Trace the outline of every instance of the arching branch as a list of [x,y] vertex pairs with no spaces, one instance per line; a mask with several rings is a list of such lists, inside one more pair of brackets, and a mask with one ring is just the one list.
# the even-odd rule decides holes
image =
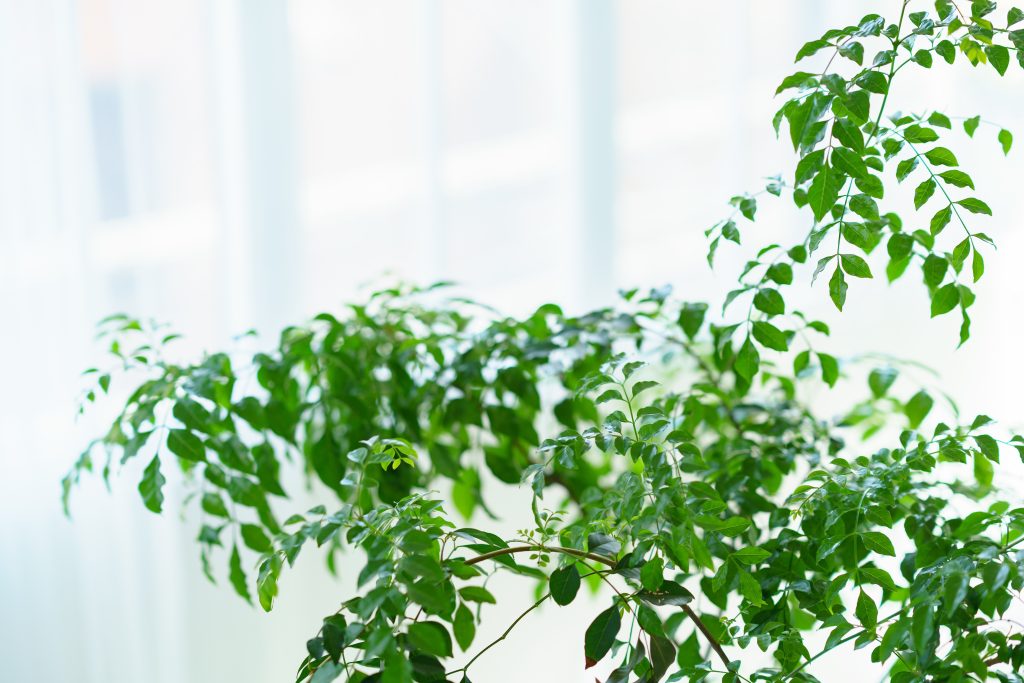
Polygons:
[[[493,558],[524,552],[550,552],[563,554],[600,563],[612,568],[616,567],[617,563],[613,558],[597,554],[560,546],[547,546],[538,544],[504,548],[479,555],[466,561],[466,565],[470,566]],[[682,608],[684,612],[708,641],[713,649],[724,664],[728,665],[731,661],[719,642],[703,623],[695,611],[687,605],[683,605]]]

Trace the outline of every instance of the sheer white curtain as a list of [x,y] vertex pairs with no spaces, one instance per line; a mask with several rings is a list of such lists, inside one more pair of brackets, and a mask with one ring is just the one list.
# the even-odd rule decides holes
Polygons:
[[[381,277],[457,280],[471,294],[515,312],[552,298],[573,307],[605,303],[619,286],[670,283],[703,299],[726,287],[739,252],[723,253],[719,276],[705,269],[703,232],[730,196],[784,167],[790,154],[770,133],[771,95],[800,41],[879,6],[875,3],[774,2],[682,3],[671,0],[567,0],[506,3],[469,0],[180,0],[0,0],[0,359],[0,679],[51,681],[279,681],[287,677],[325,605],[345,596],[346,579],[329,581],[318,557],[305,555],[283,581],[280,606],[262,616],[200,576],[189,520],[178,520],[174,488],[164,518],[144,512],[134,489],[138,473],[129,468],[108,493],[96,477],[73,495],[73,523],[60,516],[58,478],[107,416],[103,407],[74,422],[81,369],[104,361],[91,332],[94,320],[118,310],[166,320],[187,333],[186,349],[199,353],[253,326],[265,330],[337,305]],[[870,347],[926,359],[946,370],[950,386],[974,408],[1011,421],[1022,406],[1016,386],[1024,377],[1014,305],[1024,292],[1012,258],[1021,254],[1019,160],[1002,161],[994,143],[970,157],[1002,221],[991,230],[1005,249],[991,260],[974,322],[981,342],[953,355],[950,328],[926,321],[920,293],[907,286],[891,291],[872,285],[851,296],[849,315],[831,321],[849,351]],[[938,69],[914,87],[968,115],[980,111],[1024,133],[1021,79],[966,78]],[[533,656],[512,674],[500,655],[480,663],[482,680],[586,680],[573,653]],[[540,653],[553,635],[577,630],[589,607],[546,613],[516,644]],[[765,208],[764,235],[800,230],[789,212]],[[873,303],[884,296],[909,312],[879,319]],[[828,314],[820,291],[810,293],[807,306]]]

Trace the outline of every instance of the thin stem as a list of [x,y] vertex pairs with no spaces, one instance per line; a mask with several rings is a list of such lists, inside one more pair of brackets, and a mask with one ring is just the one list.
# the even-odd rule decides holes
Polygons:
[[[785,676],[790,679],[813,662],[837,647],[858,637],[864,633],[867,629],[860,629],[844,637],[829,647],[809,658]],[[876,625],[885,623],[901,615],[905,609],[901,609],[878,621]]]
[[959,212],[955,202],[951,198],[944,186],[940,178],[934,171],[924,155],[895,128],[892,132],[907,144],[929,174],[930,178],[942,193],[946,199],[949,207],[956,216],[966,233],[969,239],[973,239],[973,235]]
[[[887,80],[887,85],[873,128],[871,135],[866,144],[867,146],[876,137],[881,119],[884,113],[888,98],[892,85],[892,78],[896,69],[897,56],[899,45],[904,41],[898,37],[893,43],[893,60],[891,63],[889,76]],[[906,10],[909,0],[904,0],[902,4],[900,17],[898,22],[896,35],[898,36],[903,24]]]
[[550,597],[550,593],[547,593],[518,616],[500,636],[486,646],[466,663],[464,667],[446,673],[447,676],[460,672],[465,672],[473,663],[494,646],[506,639],[513,629],[529,614],[537,608]]

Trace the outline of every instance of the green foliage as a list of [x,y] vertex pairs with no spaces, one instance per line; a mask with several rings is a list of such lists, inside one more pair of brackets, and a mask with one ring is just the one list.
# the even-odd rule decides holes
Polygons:
[[[808,217],[807,237],[797,245],[766,245],[747,263],[722,308],[676,300],[667,289],[625,291],[616,306],[574,316],[550,304],[523,318],[507,318],[434,287],[385,289],[337,316],[327,314],[282,332],[277,347],[253,355],[215,352],[191,364],[171,361],[173,336],[156,326],[116,315],[100,323],[119,373],[135,382],[110,430],[87,449],[64,481],[64,501],[84,470],[141,466],[140,494],[147,509],[161,513],[168,478],[191,492],[203,568],[212,581],[219,561],[238,595],[269,610],[302,548],[320,548],[331,571],[356,577],[357,592],[324,618],[297,672],[298,681],[468,681],[472,665],[537,610],[569,605],[586,585],[603,601],[589,623],[564,639],[591,666],[614,659],[608,681],[813,681],[814,662],[845,645],[886,667],[890,681],[1023,680],[1024,634],[1004,617],[1024,585],[1024,510],[997,489],[1001,455],[1024,452],[1024,438],[1000,432],[985,415],[966,421],[892,361],[880,368],[827,353],[828,325],[794,308],[786,294],[799,270],[827,280],[828,296],[841,311],[861,280],[885,272],[890,282],[919,269],[934,317],[960,311],[960,344],[970,337],[971,283],[985,275],[982,250],[993,245],[974,220],[992,214],[953,150],[954,120],[972,138],[985,122],[933,112],[902,114],[886,110],[891,89],[911,69],[962,63],[1004,74],[1022,55],[1024,12],[1011,8],[1002,27],[992,2],[973,2],[969,9],[940,0],[932,13],[903,5],[895,22],[873,14],[803,45],[796,58],[823,61],[785,78],[777,91],[792,94],[774,118],[798,154],[792,182],[771,178],[762,192],[732,197],[733,214],[708,230],[710,263],[723,240],[742,244],[740,222],[756,220],[759,200],[787,192]],[[475,644],[478,625],[498,598],[486,586],[497,571],[537,584],[539,597],[494,642]],[[488,495],[500,486],[522,486],[533,494],[532,525],[510,539],[466,523],[489,518]],[[302,471],[325,502],[304,512],[289,509],[288,470]],[[824,415],[815,395],[842,382],[857,401],[836,415]],[[113,373],[96,371],[88,402],[111,390]],[[899,214],[893,196],[904,181],[917,214]],[[1013,136],[1000,128],[995,138],[1007,153]],[[436,490],[452,492],[448,507]]]

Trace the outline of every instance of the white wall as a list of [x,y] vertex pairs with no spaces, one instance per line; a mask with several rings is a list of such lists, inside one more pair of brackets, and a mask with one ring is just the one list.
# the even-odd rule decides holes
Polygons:
[[[711,299],[728,287],[742,254],[724,249],[716,272],[706,270],[703,229],[723,214],[728,196],[791,164],[792,152],[771,133],[772,95],[802,41],[887,3],[798,1],[706,3],[641,0],[561,0],[550,2],[267,0],[2,0],[0,9],[0,387],[0,679],[23,681],[281,681],[290,675],[324,608],[346,594],[311,553],[283,581],[279,608],[265,616],[201,578],[190,521],[145,513],[134,491],[138,473],[129,467],[110,494],[93,478],[75,495],[73,523],[59,515],[58,479],[102,422],[103,412],[74,422],[80,370],[103,359],[91,325],[116,309],[166,320],[187,333],[193,351],[221,345],[253,325],[265,330],[336,306],[385,274],[416,280],[455,279],[472,295],[514,312],[550,299],[576,306],[605,303],[617,287],[672,283],[687,297]],[[978,291],[973,342],[956,352],[953,321],[930,321],[920,285],[855,284],[845,316],[835,316],[821,286],[805,295],[806,308],[831,322],[840,353],[877,349],[935,365],[966,412],[984,411],[1012,425],[1020,425],[1022,259],[1020,155],[1005,160],[991,138],[957,150],[998,216],[984,227],[1001,244]],[[952,115],[982,113],[1024,135],[1024,92],[1018,68],[1004,81],[960,64],[898,84],[895,106],[916,110],[939,101]],[[478,681],[585,680],[575,648],[550,652],[551,638],[581,629],[593,608],[581,603],[568,610],[546,610],[509,644],[530,656],[496,654],[479,662]],[[782,201],[745,233],[763,242],[797,234],[804,226]],[[529,588],[512,583],[506,589],[525,601]],[[493,620],[497,632],[515,607]],[[517,511],[516,492],[502,506]]]

